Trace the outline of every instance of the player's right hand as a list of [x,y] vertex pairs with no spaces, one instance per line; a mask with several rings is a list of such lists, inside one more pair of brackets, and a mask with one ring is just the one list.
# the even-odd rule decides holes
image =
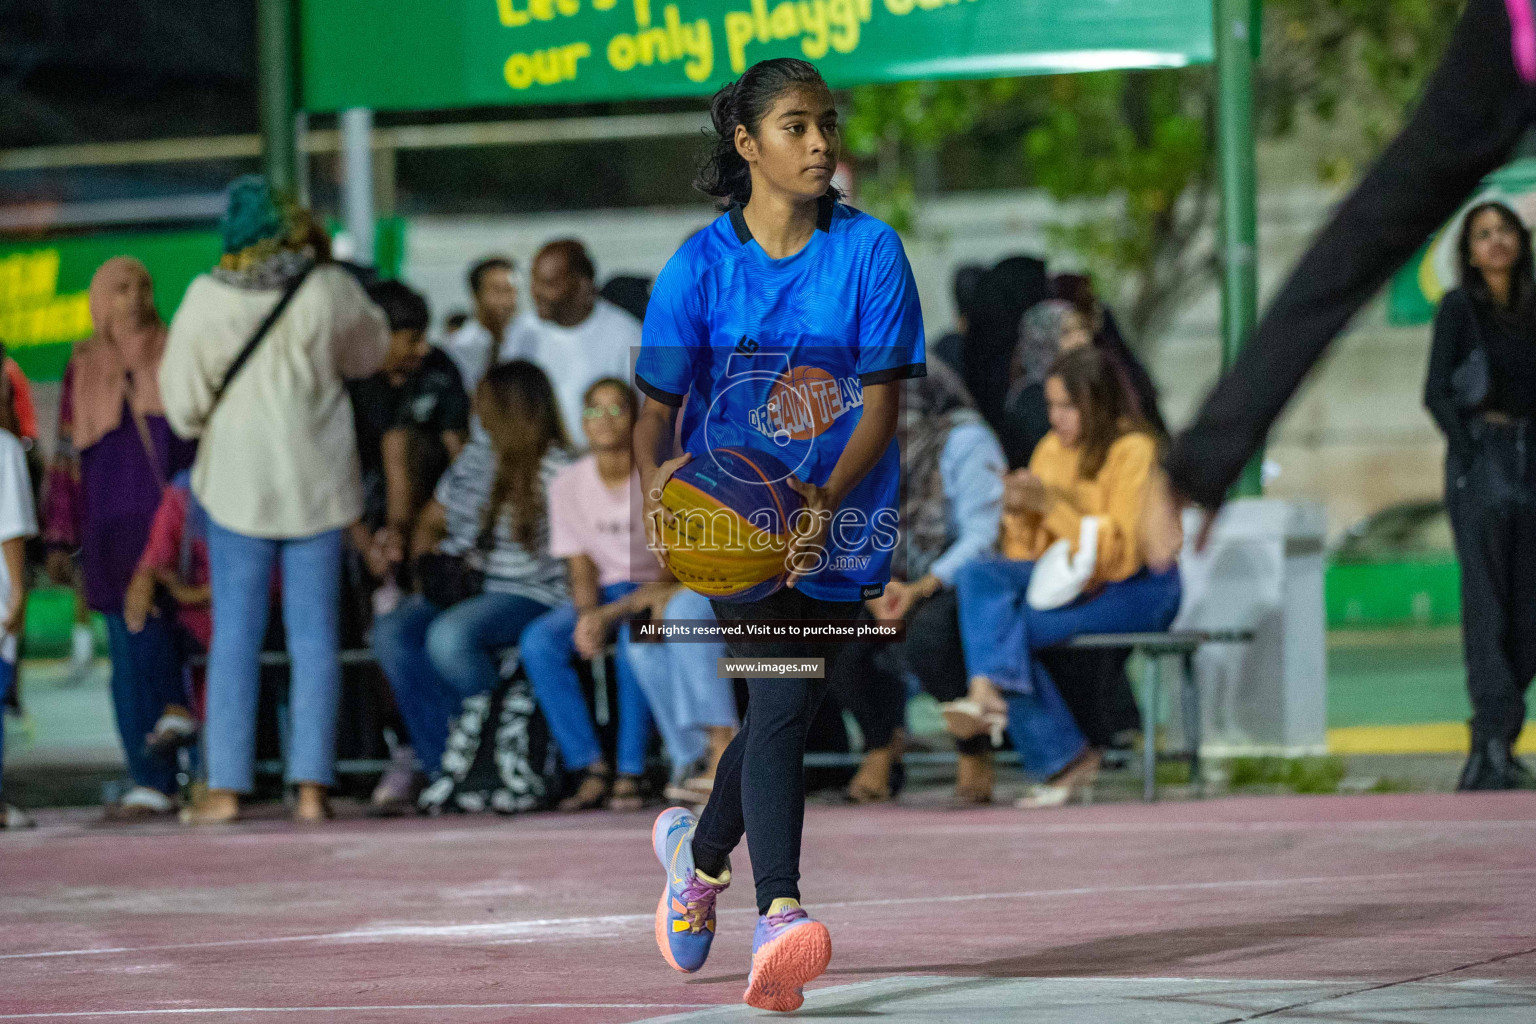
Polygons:
[[666,566],[665,526],[674,519],[662,503],[662,494],[666,485],[676,471],[693,459],[691,454],[685,453],[659,465],[645,487],[643,498],[643,509],[647,533],[648,547],[662,567]]

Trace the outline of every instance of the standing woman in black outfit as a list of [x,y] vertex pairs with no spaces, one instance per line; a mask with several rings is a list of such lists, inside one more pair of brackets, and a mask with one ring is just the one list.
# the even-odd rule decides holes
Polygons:
[[1536,672],[1536,421],[1536,290],[1530,233],[1509,206],[1490,201],[1474,207],[1465,217],[1458,244],[1461,286],[1445,295],[1435,321],[1425,402],[1447,440],[1446,497],[1461,567],[1464,650],[1472,708],[1471,751],[1457,786],[1462,790],[1536,788],[1536,779],[1511,753],[1525,718],[1524,694]]

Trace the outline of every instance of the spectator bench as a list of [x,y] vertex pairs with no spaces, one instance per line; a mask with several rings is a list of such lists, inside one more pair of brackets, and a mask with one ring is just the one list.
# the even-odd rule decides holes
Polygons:
[[[1144,802],[1155,802],[1158,791],[1156,768],[1158,757],[1156,732],[1161,713],[1164,661],[1176,657],[1180,666],[1181,713],[1186,750],[1170,756],[1188,762],[1191,780],[1199,787],[1202,722],[1201,701],[1194,669],[1194,655],[1206,644],[1251,643],[1255,636],[1252,630],[1185,630],[1163,632],[1082,634],[1055,648],[1069,650],[1129,649],[1142,655],[1140,705],[1143,736],[1142,766]],[[368,759],[338,760],[338,774],[367,774],[385,771],[388,761]],[[835,767],[858,764],[859,754],[809,754],[804,758],[808,767]],[[343,667],[375,663],[371,649],[351,649],[340,652],[340,661]],[[928,754],[910,753],[903,758],[910,763],[953,762],[953,753]],[[289,658],[283,651],[263,651],[260,658],[263,666],[288,666]],[[277,761],[258,762],[258,771],[281,774],[282,765]],[[1011,751],[1002,753],[1001,760],[1017,760]],[[206,656],[199,656],[196,663],[205,663]]]

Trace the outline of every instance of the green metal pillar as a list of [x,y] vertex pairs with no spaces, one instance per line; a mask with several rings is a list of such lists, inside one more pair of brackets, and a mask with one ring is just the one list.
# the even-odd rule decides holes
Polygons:
[[297,164],[298,157],[295,126],[296,102],[296,53],[295,0],[258,0],[258,59],[260,118],[263,170],[275,192],[293,198],[298,181]]
[[[1221,199],[1220,247],[1223,369],[1230,366],[1250,337],[1257,321],[1256,168],[1253,106],[1254,40],[1258,31],[1258,4],[1250,0],[1214,0],[1214,32],[1217,90],[1219,176]],[[1239,497],[1257,495],[1262,492],[1261,454],[1245,470],[1234,490]]]

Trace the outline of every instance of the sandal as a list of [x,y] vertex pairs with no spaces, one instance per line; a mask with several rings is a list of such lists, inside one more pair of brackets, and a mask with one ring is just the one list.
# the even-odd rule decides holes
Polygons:
[[958,740],[967,740],[984,735],[989,735],[993,746],[1000,746],[1007,721],[1006,714],[984,708],[981,704],[967,697],[941,704],[941,711],[948,732]]
[[1071,803],[1091,804],[1093,786],[1102,763],[1102,756],[1096,748],[1089,747],[1045,784],[1032,786],[1027,795],[1014,802],[1017,809],[1038,809],[1058,807]]
[[557,809],[562,812],[573,812],[599,809],[604,806],[608,797],[612,780],[611,771],[602,761],[586,768],[581,782],[574,793],[559,802]]
[[610,811],[625,812],[633,812],[643,810],[644,800],[639,776],[620,774],[615,780],[607,806]]

